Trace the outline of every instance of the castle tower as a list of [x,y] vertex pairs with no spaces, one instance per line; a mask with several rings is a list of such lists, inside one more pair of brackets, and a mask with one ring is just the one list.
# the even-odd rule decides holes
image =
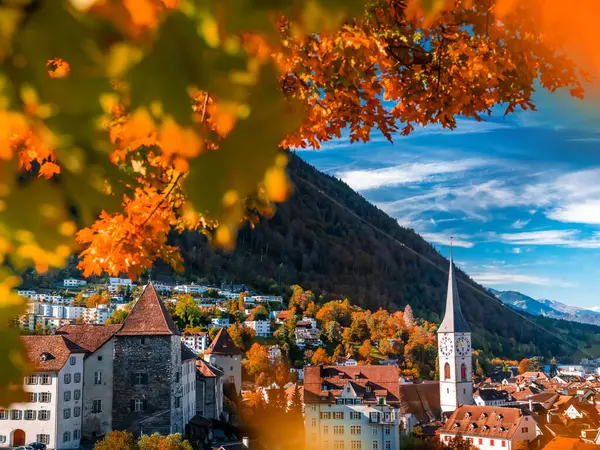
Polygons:
[[226,328],[222,328],[215,337],[215,338],[204,354],[204,360],[212,365],[223,370],[225,383],[231,383],[235,384],[236,391],[239,395],[241,391],[242,375],[242,351],[235,345]]
[[473,404],[472,362],[471,331],[461,311],[460,300],[455,277],[453,260],[451,254],[449,273],[447,296],[445,316],[438,330],[438,346],[440,390],[440,400],[442,412],[452,412],[460,405]]

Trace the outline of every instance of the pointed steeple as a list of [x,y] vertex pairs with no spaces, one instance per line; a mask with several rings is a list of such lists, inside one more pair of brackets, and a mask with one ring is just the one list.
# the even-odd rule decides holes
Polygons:
[[160,298],[151,282],[147,285],[124,322],[121,328],[116,334],[117,336],[132,335],[180,335],[169,313]]
[[237,347],[228,333],[226,328],[221,328],[212,343],[204,353],[206,355],[227,355],[231,356],[236,355],[242,355],[241,350]]
[[449,333],[454,332],[459,333],[471,331],[465,318],[462,313],[458,291],[454,271],[454,267],[452,253],[452,246],[451,244],[450,255],[450,262],[448,283],[445,316],[438,330],[438,333]]

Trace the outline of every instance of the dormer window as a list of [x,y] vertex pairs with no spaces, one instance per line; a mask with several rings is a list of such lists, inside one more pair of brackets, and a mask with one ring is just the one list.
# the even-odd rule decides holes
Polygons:
[[367,384],[365,387],[366,391],[367,392],[371,392],[371,386]]
[[481,418],[482,419],[486,419],[488,416],[488,414],[486,413],[482,413]]
[[498,414],[497,416],[497,420],[499,421],[503,419],[503,415],[502,414]]
[[40,361],[43,361],[41,362],[47,361],[51,357],[50,353],[46,352],[43,352],[40,356]]
[[328,389],[328,387],[326,383],[323,383],[322,386],[322,391],[327,391]]
[[455,423],[454,423],[453,427],[455,428],[459,428],[460,424],[457,422]]
[[488,431],[489,429],[490,428],[486,425],[484,425],[482,429],[484,431]]
[[470,418],[472,416],[471,412],[467,412],[465,415],[466,418]]
[[471,423],[469,429],[472,430],[476,429],[477,428],[477,424],[475,423]]

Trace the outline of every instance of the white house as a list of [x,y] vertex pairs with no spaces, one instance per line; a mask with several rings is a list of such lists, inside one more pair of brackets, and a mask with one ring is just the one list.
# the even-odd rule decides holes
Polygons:
[[64,318],[67,319],[76,319],[82,317],[85,309],[87,309],[85,307],[77,306],[65,306],[64,309]]
[[188,333],[181,336],[181,341],[190,349],[197,354],[202,353],[207,349],[208,345],[208,334],[205,332],[201,332],[199,333]]
[[227,328],[230,326],[230,322],[229,318],[213,318],[212,317],[210,325],[209,323],[209,328]]
[[183,294],[202,294],[206,292],[207,291],[207,287],[206,286],[198,285],[190,284],[192,285],[178,285],[173,287],[173,291],[176,293]]
[[87,281],[82,279],[70,278],[68,278],[63,280],[63,286],[66,287],[76,287],[83,286],[87,285]]
[[36,291],[34,290],[18,290],[17,293],[19,295],[28,298],[30,298],[36,294]]
[[557,369],[558,375],[573,376],[584,377],[586,376],[586,372],[585,368],[581,365],[560,365]]
[[275,303],[283,303],[283,298],[280,296],[272,296],[258,295],[254,295],[253,298],[257,303],[270,303],[268,302]]
[[242,367],[242,352],[234,343],[228,333],[226,328],[222,328],[215,337],[215,338],[204,354],[204,360],[210,364],[217,367],[223,371],[223,383],[234,383],[238,394],[241,392],[242,374],[241,365]]
[[506,391],[501,391],[494,389],[479,389],[474,395],[474,400],[476,405],[483,406],[504,406],[514,401],[511,395]]
[[123,286],[128,288],[131,289],[132,287],[132,283],[131,279],[127,278],[121,278],[111,277],[110,276],[109,281],[107,288],[108,292],[112,294],[116,293],[119,286]]
[[82,434],[85,438],[92,439],[103,436],[112,429],[112,416],[114,344],[113,335],[121,326],[120,324],[108,325],[79,324],[62,327],[57,331],[57,335],[62,335],[88,352],[84,359],[84,379],[82,427]]
[[256,332],[256,336],[261,337],[266,337],[271,336],[271,332],[270,321],[262,320],[255,320],[253,321],[245,321],[244,323],[247,327],[251,328]]
[[518,408],[510,408],[490,406],[483,406],[465,405],[458,407],[439,431],[440,441],[447,443],[458,435],[481,450],[495,450],[499,448],[505,448],[509,450],[514,447],[517,442],[531,442],[538,436],[538,426],[533,417],[526,415]]
[[395,450],[399,449],[400,409],[400,398],[397,368],[389,366],[305,366],[304,389],[305,432],[307,448],[319,450],[339,449],[370,450]]
[[44,443],[50,448],[71,449],[78,449],[80,445],[82,416],[83,362],[85,351],[61,335],[50,335],[46,336],[27,336],[20,338],[29,359],[35,366],[35,373],[25,378],[24,389],[28,394],[29,402],[12,404],[8,410],[0,410],[0,447],[13,447],[27,444],[33,441]]

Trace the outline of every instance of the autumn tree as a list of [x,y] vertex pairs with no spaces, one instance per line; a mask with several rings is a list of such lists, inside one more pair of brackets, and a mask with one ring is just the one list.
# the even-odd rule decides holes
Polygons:
[[528,358],[524,358],[519,362],[518,369],[518,373],[521,374],[525,373],[530,371],[531,365],[531,363],[529,359]]
[[227,329],[228,332],[231,338],[237,347],[244,352],[248,351],[253,344],[252,344],[256,334],[255,330],[251,328],[244,325],[240,325],[236,323]]
[[130,432],[124,431],[112,431],[107,433],[105,437],[100,441],[97,442],[94,447],[94,450],[140,450],[140,448]]
[[269,314],[267,310],[263,305],[260,305],[256,307],[251,311],[251,316],[254,320],[261,321],[268,320],[269,316]]
[[313,365],[318,365],[322,364],[324,365],[329,364],[331,360],[330,359],[325,350],[321,346],[314,351],[314,352],[310,360]]
[[266,347],[255,342],[248,351],[246,356],[248,357],[243,362],[243,367],[249,375],[255,377],[259,374],[268,372],[270,368],[270,364],[268,352]]
[[188,440],[182,440],[182,435],[180,434],[161,435],[157,433],[150,435],[144,435],[139,438],[138,445],[140,450],[194,450],[190,443]]
[[[392,141],[396,133],[410,134],[416,127],[437,124],[453,130],[459,116],[481,121],[499,105],[507,114],[519,109],[535,109],[532,94],[538,85],[551,91],[565,87],[575,97],[582,97],[586,73],[576,64],[598,64],[597,52],[582,29],[596,27],[594,5],[582,9],[582,23],[561,12],[566,6],[557,0],[449,0],[280,2],[274,8],[251,1],[232,7],[215,0],[204,2],[153,1],[109,2],[30,1],[1,3],[0,60],[0,147],[1,193],[0,260],[6,263],[1,274],[0,322],[4,324],[25,311],[25,301],[12,291],[19,283],[18,275],[31,266],[41,272],[65,264],[68,256],[79,249],[84,276],[125,273],[135,279],[159,259],[177,270],[183,270],[181,254],[166,241],[172,231],[200,230],[218,247],[232,249],[239,227],[273,214],[273,203],[284,201],[292,190],[285,171],[287,156],[279,150],[320,146],[323,142],[341,137],[345,129],[351,142],[368,141],[375,131]],[[25,354],[14,355],[19,346],[18,331],[0,327],[1,405],[6,406],[24,395],[9,384],[20,386],[27,369]],[[312,295],[307,292],[292,297],[296,312],[304,312]]]
[[373,350],[374,350],[370,340],[366,340],[359,348],[358,352],[361,359],[365,361],[370,365],[373,361]]

